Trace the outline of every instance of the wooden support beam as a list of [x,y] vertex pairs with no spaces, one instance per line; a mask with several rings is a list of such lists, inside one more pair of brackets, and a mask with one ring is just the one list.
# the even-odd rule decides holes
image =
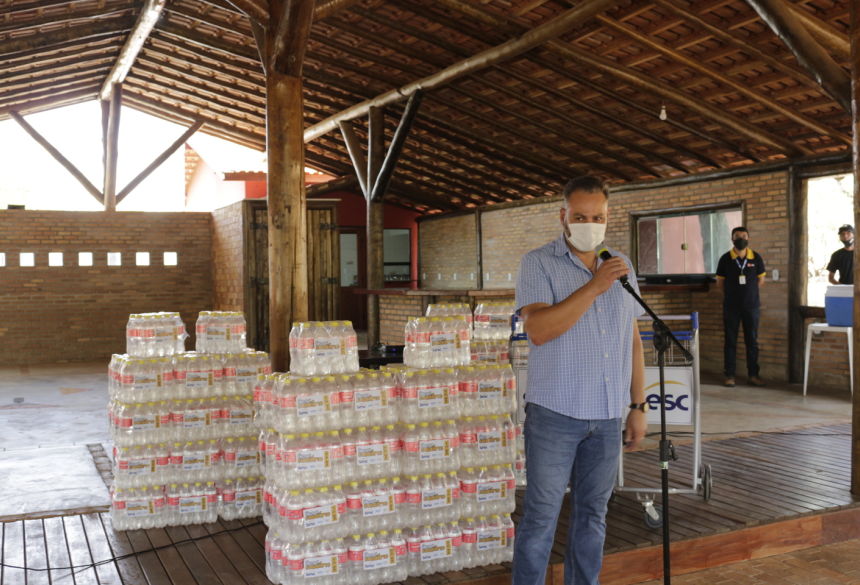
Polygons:
[[847,112],[851,112],[851,79],[845,72],[816,41],[808,30],[797,17],[796,13],[787,7],[784,0],[746,0],[749,4],[795,56],[800,64],[809,72],[822,88]]
[[102,100],[103,124],[103,141],[104,161],[103,190],[104,210],[110,212],[116,211],[116,207],[118,200],[116,193],[116,184],[119,147],[118,146],[121,113],[122,85],[112,86],[108,100]]
[[143,170],[133,179],[117,194],[116,199],[117,203],[120,202],[155,170],[169,158],[175,151],[186,143],[191,136],[204,126],[205,122],[202,120],[198,120],[189,128],[160,154]]
[[576,7],[565,12],[558,17],[525,33],[518,38],[481,52],[430,75],[355,105],[307,128],[303,134],[306,142],[335,129],[338,121],[354,119],[368,112],[371,107],[379,107],[399,101],[421,89],[428,90],[443,86],[454,80],[517,56],[571,30],[612,5],[615,0],[586,0]]
[[[851,87],[853,151],[852,163],[854,178],[854,226],[860,225],[860,178],[860,9],[855,2],[850,2],[851,78]],[[852,451],[851,492],[856,495],[860,495],[860,360],[854,360],[853,381],[854,381],[852,415]],[[853,317],[855,325],[853,329],[853,342],[855,347],[860,347],[860,296],[858,292],[860,285],[860,253],[855,245],[853,269],[854,295]]]
[[63,45],[70,41],[82,45],[90,41],[107,36],[114,36],[119,33],[123,33],[131,28],[133,24],[133,18],[127,17],[105,22],[87,23],[60,29],[43,34],[33,35],[22,38],[8,38],[0,43],[0,56],[9,57],[18,53],[28,51],[45,51],[56,45]]
[[196,45],[203,48],[224,53],[232,57],[246,60],[254,64],[260,63],[260,55],[256,47],[241,45],[214,36],[190,29],[172,22],[167,20],[161,23],[154,33],[169,37],[173,43],[173,39],[179,39],[188,44]]
[[352,191],[357,185],[356,177],[352,176],[345,176],[322,183],[318,183],[307,187],[306,192],[308,198],[322,195],[336,191]]
[[826,49],[842,61],[849,61],[850,57],[850,42],[846,35],[843,34],[825,22],[817,18],[801,7],[801,6],[787,2],[786,6],[794,13],[797,18],[818,42]]
[[[373,190],[368,187],[367,206],[366,261],[367,289],[381,289],[384,285],[383,231],[384,227],[384,203],[379,199],[373,199]],[[368,153],[367,158],[368,168],[367,175],[368,185],[375,184],[385,156],[385,141],[384,134],[385,126],[385,110],[380,107],[373,107],[369,109],[368,122]],[[368,347],[372,349],[380,342],[379,304],[378,296],[370,294],[367,299]]]
[[370,201],[381,200],[384,196],[395,167],[401,155],[405,141],[410,131],[424,92],[420,90],[410,96],[399,123],[396,129],[390,146],[379,168],[379,172],[373,179],[373,187],[368,183],[369,190],[368,197]]
[[246,15],[252,20],[262,23],[268,23],[269,15],[268,7],[265,2],[261,2],[253,0],[226,0],[227,3],[239,11]]
[[747,84],[736,80],[715,70],[698,59],[690,57],[647,36],[630,27],[605,17],[599,16],[596,18],[604,25],[632,39],[650,49],[662,54],[692,70],[696,71],[767,107],[785,117],[824,136],[829,136],[835,140],[844,144],[850,144],[850,136],[821,124],[815,119],[797,112],[794,108],[786,106],[774,99],[753,89]]
[[270,24],[270,31],[275,34],[268,38],[272,52],[268,55],[270,68],[290,76],[300,77],[314,13],[314,0],[272,0],[271,11],[271,19],[277,19],[275,23]]
[[356,136],[351,121],[344,120],[338,124],[354,169],[359,186],[363,195],[366,199],[370,198],[370,191],[368,186],[367,169],[367,162],[357,137]]
[[104,82],[99,95],[100,100],[109,100],[114,85],[122,83],[130,70],[138,54],[157,22],[163,10],[167,0],[146,0],[138,17],[113,67]]
[[95,187],[77,167],[57,150],[51,143],[26,121],[18,112],[13,111],[8,113],[17,123],[59,163],[71,174],[78,180],[81,184],[99,203],[103,203],[102,193]]
[[676,103],[689,110],[729,128],[740,135],[788,155],[809,154],[807,150],[799,147],[790,141],[766,131],[753,127],[745,120],[722,111],[710,104],[704,103],[686,94],[679,92],[677,88],[669,84],[653,78],[636,70],[619,65],[611,60],[561,42],[551,41],[547,44],[555,52],[568,58],[573,62],[580,62],[611,75],[635,87],[660,97],[670,103]]

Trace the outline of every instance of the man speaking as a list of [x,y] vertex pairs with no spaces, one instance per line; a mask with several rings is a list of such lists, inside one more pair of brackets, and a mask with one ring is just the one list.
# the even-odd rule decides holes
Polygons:
[[622,420],[626,416],[624,439],[628,449],[636,447],[646,432],[643,352],[635,318],[640,312],[632,296],[623,289],[618,279],[627,274],[633,287],[637,284],[629,259],[611,250],[612,257],[602,261],[596,249],[603,243],[608,217],[608,192],[600,180],[587,176],[569,181],[563,191],[565,206],[559,211],[563,234],[553,241],[523,256],[516,291],[516,305],[521,309],[530,343],[525,432],[527,483],[522,517],[518,525],[513,564],[513,585],[543,585],[558,517],[567,485],[571,486],[570,516],[565,566],[565,585],[597,585],[602,562],[607,505],[615,483],[622,433]]

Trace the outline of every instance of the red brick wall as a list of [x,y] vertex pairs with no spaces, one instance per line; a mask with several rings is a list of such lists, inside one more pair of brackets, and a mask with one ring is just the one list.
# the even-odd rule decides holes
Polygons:
[[[99,360],[106,362],[111,354],[125,351],[125,325],[130,312],[179,311],[190,333],[199,311],[211,307],[211,242],[210,213],[175,213],[16,211],[0,210],[0,252],[5,254],[5,263],[0,272],[0,365]],[[35,252],[35,267],[19,267],[19,252]],[[64,266],[48,267],[48,252],[64,252]],[[78,267],[78,252],[92,252],[94,266]],[[135,252],[150,251],[150,266],[135,266]],[[163,251],[178,252],[178,266],[163,266]],[[106,252],[122,252],[122,266],[107,266]],[[193,348],[193,338],[188,340],[187,347]]]
[[243,217],[245,206],[244,200],[231,205],[212,211],[212,249],[213,309],[219,310],[245,311],[244,289],[243,285],[247,274],[244,260],[243,235]]
[[383,295],[380,299],[380,341],[385,344],[392,345],[402,345],[404,341],[404,328],[409,318],[423,315],[423,309],[422,298],[418,296],[405,296]]
[[[629,254],[631,235],[631,213],[700,205],[745,202],[745,222],[751,233],[751,246],[763,254],[768,267],[768,281],[763,298],[760,332],[760,363],[763,376],[773,380],[786,380],[788,373],[788,175],[785,171],[661,188],[612,193],[610,200],[610,221],[606,243]],[[522,254],[556,237],[560,231],[558,216],[561,198],[552,198],[530,205],[516,207],[486,208],[482,211],[483,259],[485,288],[509,288],[515,283]],[[701,365],[704,372],[721,373],[723,339],[720,295],[715,289],[706,293],[685,291],[666,293],[653,292],[642,295],[661,314],[699,311],[701,324]],[[454,234],[454,224],[467,224],[468,220],[460,216],[422,221],[421,272],[425,272],[424,266],[445,266],[449,258],[458,253],[461,246],[452,241],[446,247],[441,237],[435,246],[425,246],[424,233]],[[838,366],[838,348],[827,354],[822,348],[817,357],[821,364],[830,363]],[[738,375],[745,374],[744,348],[741,334],[739,341]],[[779,269],[781,279],[774,283],[770,278],[774,268]]]
[[469,214],[434,220],[423,221],[419,223],[419,286],[423,288],[444,289],[474,289],[477,285],[477,243],[474,214]]

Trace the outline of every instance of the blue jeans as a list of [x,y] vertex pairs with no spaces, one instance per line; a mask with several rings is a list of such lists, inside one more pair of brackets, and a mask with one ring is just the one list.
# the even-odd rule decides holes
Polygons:
[[534,404],[528,404],[525,425],[525,438],[527,481],[522,517],[517,527],[513,565],[513,585],[543,585],[560,510],[567,485],[571,486],[570,518],[565,559],[565,585],[597,585],[602,563],[606,527],[605,518],[608,504],[615,482],[621,445],[621,419],[595,420],[580,420],[571,418]]

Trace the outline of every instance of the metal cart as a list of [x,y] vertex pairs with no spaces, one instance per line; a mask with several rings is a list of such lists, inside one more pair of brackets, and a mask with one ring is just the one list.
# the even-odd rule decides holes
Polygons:
[[[701,494],[705,501],[710,500],[712,489],[712,474],[710,465],[703,463],[701,455],[701,419],[699,363],[699,331],[698,312],[685,315],[671,315],[659,317],[666,322],[689,322],[690,328],[686,330],[673,329],[673,333],[694,358],[690,362],[671,344],[665,355],[665,365],[666,421],[667,427],[692,427],[693,445],[693,458],[690,473],[690,487],[669,487],[669,494]],[[657,354],[652,345],[653,332],[644,330],[641,334],[645,356],[645,382],[646,398],[651,409],[648,413],[648,425],[660,424],[659,370],[657,366]],[[615,491],[634,493],[643,507],[644,523],[653,529],[662,525],[661,509],[654,504],[655,497],[661,493],[660,486],[655,487],[625,486],[623,446],[622,448]],[[650,317],[646,315],[639,320],[649,321]],[[673,447],[670,458],[675,459]]]

